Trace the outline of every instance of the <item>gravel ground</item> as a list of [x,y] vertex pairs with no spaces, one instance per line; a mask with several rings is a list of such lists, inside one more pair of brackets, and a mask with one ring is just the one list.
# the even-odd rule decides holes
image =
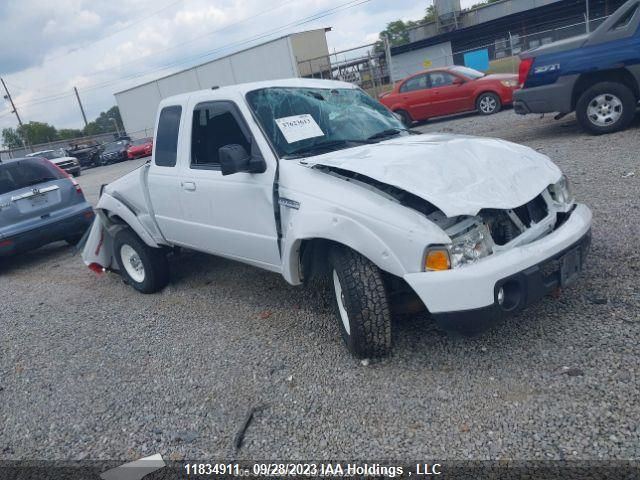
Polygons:
[[[364,365],[348,355],[325,297],[313,290],[290,287],[279,276],[229,261],[189,252],[172,261],[173,281],[161,294],[140,295],[114,275],[95,276],[65,244],[54,244],[0,265],[0,288],[3,298],[0,328],[0,458],[89,459],[132,459],[158,452],[170,458],[230,459],[380,458],[411,459],[640,459],[638,336],[640,329],[640,209],[640,120],[627,132],[593,138],[580,132],[572,116],[558,122],[550,118],[520,117],[508,111],[486,118],[471,116],[420,125],[419,129],[496,136],[528,145],[551,156],[572,179],[576,195],[594,210],[593,246],[588,264],[578,284],[471,339],[440,331],[426,316],[403,319],[394,324],[395,348],[391,357]],[[127,170],[131,163],[85,171],[79,181],[93,200],[100,184]],[[234,437],[251,408],[257,408],[240,451],[234,449]]]

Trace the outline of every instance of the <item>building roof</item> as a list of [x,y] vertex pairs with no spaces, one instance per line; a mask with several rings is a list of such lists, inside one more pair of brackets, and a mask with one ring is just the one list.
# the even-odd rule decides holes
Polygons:
[[249,51],[257,47],[278,41],[285,38],[316,31],[321,30],[325,32],[331,31],[332,27],[324,27],[322,28],[312,29],[299,32],[295,32],[280,36],[262,43],[221,56],[196,65],[191,66],[185,69],[177,71],[131,87],[114,93],[114,96],[155,82],[199,67],[214,62],[237,55],[244,52]]
[[[583,16],[585,9],[584,0],[561,0],[556,2],[531,9],[504,16],[468,27],[443,33],[420,40],[391,48],[391,56],[451,41],[454,49],[459,50],[480,44],[491,43],[500,36],[508,32],[517,33],[536,33],[541,30],[563,26],[567,24],[568,19],[575,19],[584,22]],[[626,0],[591,0],[590,6],[593,19],[599,14],[610,14]]]

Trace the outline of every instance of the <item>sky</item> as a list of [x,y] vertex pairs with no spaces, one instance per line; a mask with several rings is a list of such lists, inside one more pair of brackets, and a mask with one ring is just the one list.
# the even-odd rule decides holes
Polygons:
[[[330,52],[373,42],[388,22],[398,19],[408,20],[422,18],[431,0],[130,0],[1,0],[0,5],[0,75],[6,82],[23,122],[40,121],[52,124],[57,128],[80,128],[84,125],[72,87],[77,87],[90,121],[115,104],[113,93],[292,32],[332,26],[327,36]],[[8,102],[0,97],[0,129],[18,126]]]

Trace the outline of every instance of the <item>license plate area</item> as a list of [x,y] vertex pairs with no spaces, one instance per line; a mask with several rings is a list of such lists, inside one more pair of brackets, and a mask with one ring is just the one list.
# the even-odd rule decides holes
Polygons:
[[46,193],[44,194],[37,195],[30,197],[31,206],[34,207],[40,207],[45,205],[50,202],[48,202],[48,196]]
[[569,251],[559,259],[560,261],[560,282],[561,286],[568,286],[575,283],[581,271],[581,249],[578,247]]

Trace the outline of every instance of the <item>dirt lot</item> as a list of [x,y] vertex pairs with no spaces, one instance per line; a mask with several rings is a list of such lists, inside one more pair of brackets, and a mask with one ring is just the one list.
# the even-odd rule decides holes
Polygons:
[[[508,111],[489,118],[470,116],[424,124],[422,130],[496,136],[530,146],[550,156],[572,179],[576,196],[594,210],[593,245],[586,270],[576,285],[474,338],[459,337],[437,329],[426,315],[400,320],[394,325],[395,347],[392,357],[366,365],[348,356],[326,298],[316,291],[288,286],[279,276],[229,261],[188,252],[172,261],[172,283],[160,294],[145,296],[137,293],[113,274],[96,276],[62,243],[0,263],[0,290],[3,296],[0,330],[0,458],[132,459],[157,453],[179,457],[218,459],[392,458],[405,460],[439,458],[640,459],[640,402],[638,348],[640,326],[640,119],[626,132],[595,138],[580,132],[573,117],[557,122],[550,118],[520,117]],[[132,162],[85,171],[79,181],[93,202],[101,185],[131,168]],[[257,409],[239,453],[232,442],[249,409]]]

